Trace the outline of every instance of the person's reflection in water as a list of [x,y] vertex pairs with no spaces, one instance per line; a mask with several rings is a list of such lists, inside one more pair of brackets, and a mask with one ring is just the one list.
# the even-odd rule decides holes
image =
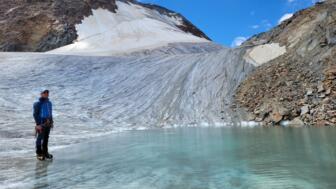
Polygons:
[[36,162],[35,173],[35,178],[34,189],[49,188],[48,177],[48,166],[53,162],[51,161],[46,161],[40,162],[42,161],[38,161]]

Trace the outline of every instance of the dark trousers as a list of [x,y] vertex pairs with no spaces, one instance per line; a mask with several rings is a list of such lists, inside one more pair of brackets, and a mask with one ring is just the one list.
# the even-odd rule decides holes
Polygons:
[[48,143],[50,131],[50,127],[46,127],[48,126],[44,127],[43,126],[43,130],[42,132],[37,134],[36,141],[36,154],[40,155],[44,155],[48,154]]

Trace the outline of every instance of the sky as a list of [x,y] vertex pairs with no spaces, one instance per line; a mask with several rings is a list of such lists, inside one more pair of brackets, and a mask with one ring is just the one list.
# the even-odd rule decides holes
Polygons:
[[306,8],[315,4],[317,0],[140,0],[141,2],[157,4],[182,14],[195,25],[210,37],[214,41],[220,44],[233,47],[238,46],[246,39],[256,34],[267,31],[273,27],[279,24],[280,21],[292,16],[292,14],[301,9]]

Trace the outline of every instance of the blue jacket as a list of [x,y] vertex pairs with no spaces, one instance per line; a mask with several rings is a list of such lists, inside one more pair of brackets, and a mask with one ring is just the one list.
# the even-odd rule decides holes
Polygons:
[[34,103],[33,109],[33,113],[34,119],[37,125],[41,125],[42,124],[48,119],[50,119],[51,122],[53,118],[52,115],[52,103],[47,99],[40,98],[39,101]]

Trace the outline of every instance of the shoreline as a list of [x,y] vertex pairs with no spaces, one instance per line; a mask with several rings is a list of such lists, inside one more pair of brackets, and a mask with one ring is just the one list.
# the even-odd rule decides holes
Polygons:
[[[305,125],[270,125],[259,123],[248,124],[248,122],[243,122],[239,125],[223,126],[206,126],[204,125],[180,127],[176,127],[170,126],[172,127],[154,128],[127,129],[120,131],[112,131],[100,134],[97,133],[90,135],[83,136],[82,138],[76,138],[75,143],[67,144],[57,144],[54,140],[52,132],[50,138],[52,143],[50,143],[50,150],[55,151],[65,149],[75,145],[79,145],[97,141],[100,141],[100,137],[110,137],[121,134],[133,132],[139,132],[144,131],[148,132],[155,131],[162,131],[192,129],[230,129],[235,128],[239,129],[244,128],[248,129],[259,128],[285,128],[283,129],[292,128],[296,128],[300,129],[309,128],[336,128],[335,126],[311,125],[313,126]],[[0,158],[20,158],[30,154],[35,154],[35,148],[25,150],[18,150],[4,151],[0,153]],[[31,142],[31,146],[34,147],[35,143],[35,138],[30,138],[32,139],[27,139]],[[87,136],[89,138],[83,138]],[[5,140],[2,142],[6,142]]]

